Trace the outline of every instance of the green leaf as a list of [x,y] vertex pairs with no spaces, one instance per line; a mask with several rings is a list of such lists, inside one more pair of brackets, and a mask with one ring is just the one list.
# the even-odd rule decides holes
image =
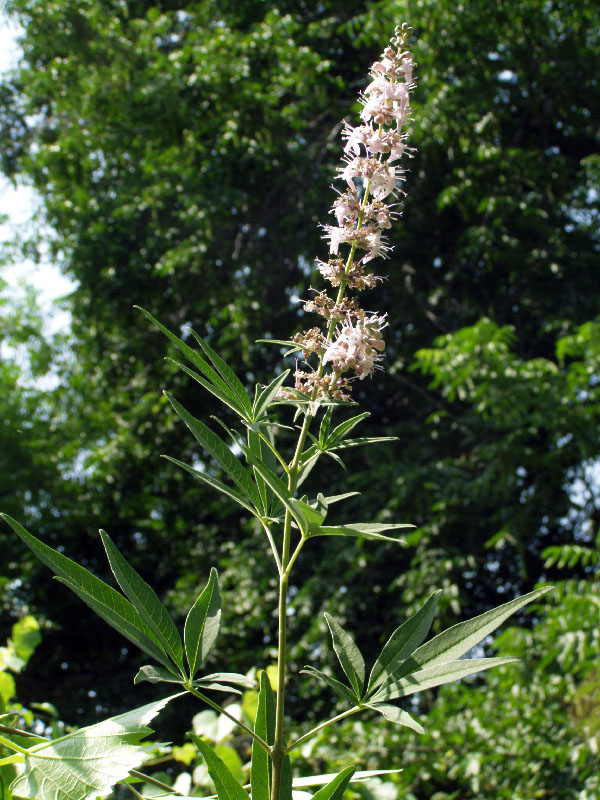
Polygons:
[[346,632],[332,616],[326,613],[324,614],[331,633],[334,649],[344,671],[355,691],[356,697],[360,701],[362,694],[365,678],[365,665],[364,660],[357,646],[350,635]]
[[[263,463],[268,459],[275,458],[268,446],[264,445],[257,431],[250,428],[248,428],[247,436],[248,448],[255,460]],[[273,494],[272,492],[258,472],[253,468],[257,487],[262,502],[261,506],[265,517],[271,517]],[[263,454],[263,447],[267,452]]]
[[12,794],[9,787],[15,777],[15,767],[11,764],[7,764],[5,765],[0,765],[0,800],[12,800]]
[[100,534],[111,568],[120,587],[152,631],[164,650],[168,653],[178,667],[183,671],[183,647],[179,633],[167,610],[154,591],[138,574],[129,564],[116,547],[106,532],[101,529]]
[[315,676],[325,684],[330,686],[336,693],[348,700],[351,704],[355,705],[357,701],[357,698],[350,688],[336,679],[311,666],[306,666],[300,671],[303,673]]
[[193,679],[198,668],[206,659],[217,637],[219,629],[221,612],[221,600],[217,570],[212,568],[210,574],[209,581],[188,613],[185,624],[184,633],[185,650],[190,672],[190,678]]
[[552,587],[542,587],[474,618],[460,623],[442,632],[413,652],[410,657],[396,669],[391,677],[396,680],[425,667],[431,667],[452,661],[464,655],[488,636],[509,617],[521,608],[551,590]]
[[[298,778],[293,779],[293,789],[302,789],[314,786],[320,786],[329,782],[336,777],[335,773],[331,773]],[[391,770],[372,770],[355,772],[350,781],[352,783],[363,781],[383,775],[393,774],[397,774],[403,771],[402,769],[393,769]]]
[[295,342],[291,340],[265,339],[259,339],[255,341],[258,343],[264,343],[273,344],[285,347],[292,347],[294,352],[298,351],[303,348]]
[[287,487],[283,481],[263,463],[259,462],[250,450],[246,447],[245,451],[254,468],[269,487],[289,511],[303,534],[308,530],[308,524],[301,510],[297,505]]
[[255,516],[260,517],[255,508],[250,505],[244,496],[231,487],[227,486],[218,480],[209,475],[205,472],[198,470],[168,455],[161,456],[182,468],[197,478],[208,484],[213,488],[228,496]]
[[416,526],[409,524],[395,524],[361,523],[354,523],[335,526],[322,526],[311,531],[309,535],[310,538],[317,536],[348,536],[361,537],[372,540],[390,541],[400,545],[406,543],[403,539],[382,535],[381,531],[405,528],[413,528]]
[[263,415],[263,413],[268,411],[269,406],[277,392],[289,375],[290,370],[288,369],[271,381],[256,397],[252,411],[253,418],[257,422]]
[[346,440],[338,443],[331,449],[337,450],[341,450],[365,445],[391,441],[397,441],[398,437],[393,436],[391,437],[363,437],[350,440]]
[[173,358],[166,358],[192,378],[210,393],[219,399],[222,403],[230,408],[244,420],[251,422],[243,408],[238,403],[236,398],[226,389],[225,391],[218,386],[216,386],[203,378],[196,372]]
[[[270,745],[274,742],[275,734],[275,701],[267,673],[263,671],[260,676],[260,688],[254,728],[254,732]],[[257,741],[253,739],[252,746],[251,777],[251,790],[252,800],[270,800],[271,774],[271,759],[266,751]]]
[[420,734],[424,734],[425,732],[422,726],[407,712],[401,709],[396,706],[384,703],[375,703],[366,705],[384,716],[387,720],[399,725],[409,728]]
[[211,681],[215,681],[235,684],[252,690],[255,686],[255,681],[240,673],[224,672],[217,672],[202,677],[193,682],[199,685],[200,683]]
[[308,503],[303,499],[301,500],[293,500],[295,507],[300,510],[300,511],[306,520],[308,528],[308,536],[314,530],[319,528],[319,527],[324,520],[326,515],[326,508],[323,510]]
[[343,770],[330,782],[315,793],[312,800],[341,800],[342,796],[350,781],[356,769],[355,765],[350,765]]
[[362,421],[370,416],[370,412],[364,412],[343,422],[336,427],[327,438],[326,442],[329,447],[335,445],[339,442],[357,425]]
[[248,795],[223,761],[214,752],[210,746],[195,734],[191,734],[191,738],[200,751],[206,762],[209,774],[215,785],[219,800],[248,800]]
[[244,386],[235,373],[229,366],[212,348],[207,342],[203,339],[190,327],[190,332],[197,342],[201,347],[219,373],[233,393],[248,416],[252,417],[252,402]]
[[396,629],[384,646],[371,671],[368,686],[368,694],[375,687],[386,680],[400,662],[406,659],[425,640],[437,608],[441,591],[437,590],[415,614]]
[[114,784],[126,778],[130,771],[140,766],[153,745],[141,745],[139,741],[151,732],[147,725],[167,703],[179,695],[174,695],[74,732],[53,741],[48,741],[29,748],[24,760],[24,772],[11,784],[11,792],[17,796],[37,800],[85,800],[107,795]]
[[177,362],[179,367],[196,379],[207,389],[229,405],[234,410],[242,416],[246,417],[246,410],[244,406],[225,380],[211,366],[207,361],[178,337],[171,332],[142,307],[135,306],[171,341],[209,381],[204,381],[195,373]]
[[321,449],[326,448],[330,430],[331,421],[333,413],[333,406],[328,407],[323,415],[319,430],[319,438],[318,443]]
[[400,679],[384,684],[371,698],[374,703],[380,701],[400,698],[431,688],[458,680],[464,677],[504,664],[517,662],[519,659],[507,657],[497,658],[465,659],[439,663],[411,673]]
[[138,684],[145,681],[154,684],[161,682],[166,682],[170,683],[183,684],[186,680],[181,676],[174,675],[171,671],[166,669],[152,665],[145,665],[140,668],[134,678],[134,684]]
[[8,672],[4,671],[0,671],[0,713],[4,712],[4,710],[8,708],[11,701],[15,696],[16,692],[16,685],[13,676]]
[[261,498],[252,477],[223,441],[209,428],[203,423],[195,418],[173,398],[171,394],[165,391],[164,393],[178,415],[183,420],[198,442],[215,460],[230,477],[239,489],[254,505],[258,510],[261,506]]
[[24,529],[20,524],[5,514],[0,514],[39,559],[55,573],[59,580],[66,585],[109,624],[137,646],[164,666],[170,669],[171,664],[159,641],[132,604],[117,591],[75,562],[46,545]]
[[323,504],[327,507],[331,505],[344,500],[350,497],[356,496],[360,495],[360,492],[354,491],[332,496],[325,496],[321,494],[317,494],[317,499]]
[[36,648],[41,642],[42,638],[39,629],[39,622],[32,615],[26,615],[19,620],[12,626],[11,639],[17,656],[26,664],[29,660]]

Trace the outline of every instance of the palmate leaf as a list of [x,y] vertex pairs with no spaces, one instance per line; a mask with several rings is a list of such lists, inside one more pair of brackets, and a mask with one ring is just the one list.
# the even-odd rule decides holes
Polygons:
[[440,663],[423,669],[412,672],[401,679],[386,683],[374,693],[371,699],[375,704],[381,701],[401,698],[431,688],[455,681],[460,679],[486,670],[496,666],[517,662],[520,659],[507,657],[497,658],[463,659]]
[[[507,619],[518,610],[549,591],[553,587],[542,587],[474,618],[458,624],[444,631],[416,649],[410,656],[393,670],[376,694],[369,694],[369,700],[390,698],[385,693],[385,687],[409,675],[421,670],[454,661],[469,652],[473,647],[481,642]],[[469,664],[467,659],[461,664]]]
[[216,370],[196,351],[171,332],[142,307],[135,306],[174,344],[199,371],[201,375],[193,372],[183,365],[176,362],[178,366],[195,379],[208,390],[228,405],[243,418],[251,421],[251,406],[250,399],[246,394],[246,401],[241,401],[237,391],[233,389],[226,379]]
[[337,425],[329,435],[329,432],[323,443],[326,446],[333,446],[340,442],[343,438],[361,422],[370,416],[370,412],[363,412]]
[[208,357],[216,369],[238,400],[241,406],[245,411],[247,415],[252,416],[252,402],[242,383],[235,373],[229,366],[212,348],[208,343],[197,334],[191,327],[189,331]]
[[60,581],[66,585],[109,624],[137,646],[169,670],[174,669],[161,643],[136,609],[123,595],[69,558],[59,553],[33,536],[18,523],[7,515],[0,514],[41,561],[53,571]]
[[204,378],[201,375],[175,359],[168,357],[166,360],[170,361],[181,370],[191,377],[205,389],[219,399],[222,403],[230,408],[244,420],[250,421],[242,407],[238,404],[237,400],[233,394],[228,392],[226,387],[225,391]]
[[441,589],[433,593],[422,607],[415,614],[396,629],[382,650],[373,667],[369,678],[368,689],[370,691],[389,677],[396,667],[410,655],[425,639],[428,633],[438,605]]
[[222,439],[203,423],[192,416],[184,407],[180,405],[170,393],[164,392],[177,414],[185,423],[203,449],[215,460],[233,481],[242,494],[258,509],[261,507],[261,499],[257,488],[251,476],[240,461],[236,457]]
[[176,627],[168,612],[154,591],[138,574],[129,564],[116,547],[106,532],[101,530],[100,534],[113,574],[124,593],[152,631],[162,647],[169,655],[177,666],[183,671],[183,648],[180,636]]
[[152,746],[140,744],[140,740],[152,732],[147,725],[166,704],[179,695],[174,695],[79,730],[55,740],[42,743],[30,748],[24,758],[24,772],[11,785],[11,792],[19,797],[37,800],[87,800],[106,795],[114,784],[127,777],[130,771],[141,765]]
[[273,400],[279,389],[288,377],[290,369],[284,371],[281,375],[275,377],[268,385],[257,392],[252,410],[252,415],[255,421],[260,420],[263,415],[268,411],[269,406]]
[[286,485],[265,463],[261,462],[250,448],[244,447],[244,452],[257,473],[289,512],[303,534],[307,532],[309,527],[300,507],[293,497]]
[[[243,694],[240,690],[228,684],[238,685],[248,689],[255,685],[246,676],[236,673],[214,673],[209,675],[195,679],[192,683],[194,687],[204,690],[218,691],[230,694]],[[140,668],[134,679],[134,685],[146,681],[153,684],[163,682],[179,684],[183,686],[188,683],[187,679],[174,675],[165,669],[151,665],[147,665]]]

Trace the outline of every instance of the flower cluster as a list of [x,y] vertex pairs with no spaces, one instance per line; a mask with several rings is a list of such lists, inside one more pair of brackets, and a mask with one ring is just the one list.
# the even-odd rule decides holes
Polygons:
[[373,373],[377,363],[383,358],[380,354],[384,349],[385,345],[382,338],[381,331],[387,324],[384,316],[371,315],[367,316],[363,315],[354,323],[350,317],[346,324],[337,328],[337,337],[328,347],[323,357],[323,364],[331,362],[334,375],[340,375],[350,369],[354,370],[357,378],[362,379]]
[[[331,210],[337,225],[322,225],[331,256],[327,262],[317,260],[317,268],[325,280],[338,289],[335,301],[322,291],[305,303],[304,310],[316,312],[327,320],[327,332],[324,336],[316,327],[295,336],[294,340],[302,349],[305,359],[314,353],[319,359],[318,369],[296,370],[296,389],[314,398],[349,399],[351,371],[358,380],[372,375],[383,358],[384,344],[381,332],[386,325],[385,316],[364,312],[355,298],[345,297],[346,288],[359,292],[372,287],[382,278],[366,271],[365,266],[377,256],[386,257],[391,249],[385,235],[399,212],[387,201],[398,193],[397,184],[403,173],[396,163],[406,151],[406,134],[403,130],[409,114],[409,103],[414,63],[405,46],[409,28],[401,26],[380,58],[371,66],[371,81],[360,98],[363,107],[361,114],[362,123],[357,128],[346,124],[343,134],[345,141],[343,164],[338,171],[338,177],[345,182],[345,191],[338,193]],[[346,259],[339,256],[342,245],[350,248]],[[328,364],[332,372],[324,372]]]

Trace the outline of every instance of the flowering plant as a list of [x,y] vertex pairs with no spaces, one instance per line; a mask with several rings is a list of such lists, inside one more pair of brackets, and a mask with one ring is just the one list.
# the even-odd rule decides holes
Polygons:
[[[328,261],[318,261],[318,270],[335,291],[315,290],[303,307],[323,317],[324,327],[313,327],[279,344],[303,355],[304,363],[294,371],[294,386],[287,386],[288,369],[250,396],[241,380],[200,335],[189,331],[200,349],[193,348],[144,311],[190,363],[178,365],[239,418],[241,431],[220,423],[231,440],[230,444],[166,393],[174,410],[222,472],[223,478],[169,456],[169,460],[239,505],[257,520],[269,543],[279,580],[276,692],[264,670],[258,673],[258,705],[252,725],[236,718],[215,699],[215,693],[235,694],[255,683],[246,676],[229,672],[199,673],[220,631],[221,595],[215,568],[187,616],[182,636],[154,591],[133,569],[103,530],[100,536],[121,593],[29,533],[16,521],[4,515],[9,525],[60,580],[155,662],[139,670],[134,680],[177,685],[178,693],[56,739],[30,738],[12,724],[8,714],[0,728],[0,743],[10,754],[0,760],[0,769],[18,769],[10,788],[11,796],[44,800],[85,800],[107,794],[115,784],[125,782],[134,796],[142,797],[134,782],[141,779],[156,787],[152,797],[174,798],[183,796],[157,779],[139,772],[147,756],[147,725],[165,705],[188,693],[243,729],[252,741],[250,786],[242,787],[222,758],[200,736],[190,736],[205,761],[220,800],[247,800],[249,788],[253,800],[291,800],[294,786],[321,785],[315,800],[337,800],[355,776],[356,765],[349,765],[336,776],[313,776],[310,781],[294,779],[290,758],[295,749],[342,718],[367,710],[378,713],[393,723],[421,731],[421,725],[395,700],[514,660],[510,658],[462,658],[512,614],[548,590],[540,589],[453,627],[426,641],[440,595],[435,591],[414,615],[393,631],[367,676],[364,659],[351,634],[330,615],[325,616],[342,673],[336,678],[314,665],[306,666],[306,673],[330,687],[348,708],[296,736],[285,717],[288,583],[294,564],[315,536],[351,536],[397,544],[402,541],[389,533],[411,525],[368,522],[326,525],[329,507],[354,494],[301,496],[298,489],[324,453],[340,461],[339,450],[376,443],[383,438],[348,438],[367,413],[354,415],[332,428],[333,409],[350,407],[352,385],[382,369],[386,315],[362,310],[357,295],[383,279],[367,270],[371,261],[390,252],[385,233],[399,214],[397,183],[403,173],[396,163],[406,151],[406,132],[414,64],[406,46],[408,28],[402,26],[371,70],[371,81],[361,97],[361,125],[344,129],[344,161],[337,177],[346,184],[331,206],[336,225],[322,225],[331,252]],[[276,414],[291,407],[297,438],[292,453],[286,453],[276,441],[280,426]],[[319,430],[310,431],[320,416]]]

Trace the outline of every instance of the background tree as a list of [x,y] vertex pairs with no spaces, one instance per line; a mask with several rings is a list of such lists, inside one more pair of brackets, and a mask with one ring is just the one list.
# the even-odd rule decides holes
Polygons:
[[[407,179],[403,224],[396,227],[391,277],[372,300],[390,311],[387,372],[376,396],[368,384],[356,386],[355,397],[373,414],[362,433],[400,437],[375,461],[367,449],[349,454],[360,499],[419,526],[406,549],[320,544],[326,578],[314,561],[309,593],[296,594],[293,622],[316,643],[323,636],[321,606],[352,622],[367,652],[376,646],[371,618],[385,614],[391,628],[433,585],[445,587],[445,617],[480,611],[552,574],[540,557],[545,546],[590,540],[599,514],[592,465],[599,452],[597,416],[598,99],[596,88],[600,48],[592,2],[480,2],[465,9],[448,2],[242,2],[134,2],[13,0],[8,9],[24,25],[22,66],[1,85],[0,132],[4,172],[31,181],[43,197],[52,257],[78,284],[71,298],[73,337],[70,354],[54,367],[61,378],[46,415],[31,412],[48,443],[63,435],[44,502],[20,494],[37,481],[27,467],[7,509],[49,542],[102,573],[105,567],[94,529],[105,526],[118,546],[182,613],[202,580],[198,565],[219,562],[226,582],[247,588],[246,599],[228,608],[222,650],[239,670],[268,645],[274,620],[261,618],[253,598],[273,582],[251,523],[157,459],[160,452],[195,453],[158,392],[165,383],[195,416],[208,416],[212,409],[163,358],[169,350],[131,307],[138,302],[175,331],[191,323],[253,383],[267,379],[280,356],[276,348],[252,344],[259,337],[285,338],[306,324],[295,297],[308,297],[315,255],[325,255],[316,221],[324,223],[342,124],[363,75],[397,21],[410,20],[420,67],[412,143],[417,147]],[[64,609],[73,602],[21,553],[5,565],[5,605],[26,601],[63,626],[45,637],[19,687],[25,702],[42,693],[72,720],[89,721],[97,704],[113,714],[131,689],[132,657],[83,608],[75,620]],[[361,590],[373,601],[355,609],[351,591],[359,559],[372,559],[378,580]],[[101,669],[114,678],[98,698],[87,696]],[[295,702],[318,711],[319,702],[303,684]],[[74,660],[84,640],[89,662]],[[68,665],[69,685],[55,678]],[[299,667],[313,655],[293,653]]]

